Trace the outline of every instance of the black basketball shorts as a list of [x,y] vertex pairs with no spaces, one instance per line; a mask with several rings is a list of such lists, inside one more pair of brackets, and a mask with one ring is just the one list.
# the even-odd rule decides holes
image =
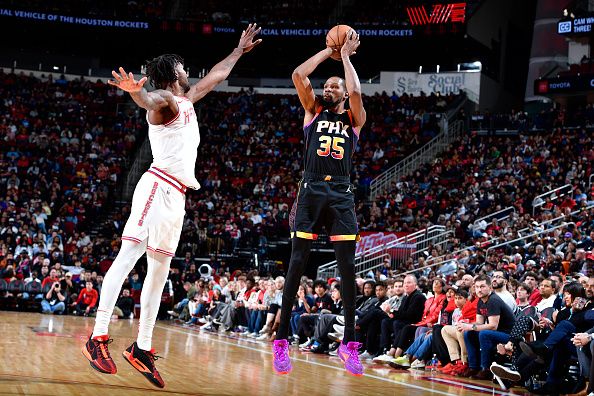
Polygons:
[[291,237],[316,240],[324,226],[332,242],[341,241],[359,241],[358,229],[355,210],[353,186],[350,182],[348,177],[339,177],[313,174],[306,172],[299,186],[298,194],[291,211],[289,220]]

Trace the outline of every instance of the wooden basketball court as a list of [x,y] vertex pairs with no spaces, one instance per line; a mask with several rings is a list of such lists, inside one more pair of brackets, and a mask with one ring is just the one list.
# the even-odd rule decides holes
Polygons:
[[135,338],[138,324],[136,320],[119,320],[111,323],[110,331],[114,341],[109,348],[118,368],[117,375],[104,375],[93,370],[81,353],[81,348],[92,330],[95,319],[70,316],[55,316],[32,313],[0,312],[0,395],[147,395],[151,394],[192,395],[372,395],[392,395],[403,394],[410,396],[426,394],[449,395],[470,395],[491,394],[496,395],[523,394],[520,389],[505,392],[493,387],[490,382],[473,381],[421,371],[413,372],[392,370],[386,366],[366,364],[366,375],[359,378],[346,375],[339,358],[293,351],[293,372],[286,377],[273,374],[269,344],[231,335],[207,333],[161,321],[156,323],[152,345],[163,358],[157,361],[157,366],[166,384],[164,390],[154,387],[122,358],[121,353]]

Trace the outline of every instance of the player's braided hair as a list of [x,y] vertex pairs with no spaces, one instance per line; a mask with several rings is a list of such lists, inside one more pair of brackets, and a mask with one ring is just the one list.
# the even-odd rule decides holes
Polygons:
[[178,79],[175,69],[177,63],[184,64],[184,60],[179,55],[173,54],[164,54],[147,61],[146,70],[146,74],[149,78],[151,85],[158,89],[166,89],[169,85],[174,83]]

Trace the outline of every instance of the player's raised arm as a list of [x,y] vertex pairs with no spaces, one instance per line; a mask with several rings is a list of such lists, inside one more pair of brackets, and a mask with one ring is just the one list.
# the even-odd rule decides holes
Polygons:
[[147,77],[143,77],[138,81],[136,81],[132,73],[126,73],[122,66],[119,68],[120,74],[113,70],[112,73],[114,80],[108,80],[108,84],[115,86],[129,93],[134,101],[141,107],[149,111],[158,111],[168,106],[175,114],[177,111],[177,105],[173,95],[171,92],[164,90],[156,90],[149,93],[143,86],[147,79]]
[[254,23],[248,25],[247,29],[243,31],[237,47],[224,59],[215,65],[207,75],[191,88],[187,95],[188,99],[195,103],[215,88],[216,86],[227,78],[236,63],[243,54],[249,52],[257,45],[263,41],[260,39],[254,41],[255,36],[260,32],[261,28]]
[[326,48],[319,52],[297,67],[292,74],[292,79],[297,91],[301,103],[306,113],[304,121],[304,124],[309,123],[315,114],[316,104],[316,98],[314,90],[308,77],[317,67],[320,64],[331,56],[333,51],[331,48]]
[[360,81],[353,65],[350,60],[350,56],[355,53],[360,44],[359,36],[353,29],[347,33],[347,38],[341,49],[341,55],[345,73],[345,80],[347,91],[349,95],[349,105],[354,121],[353,127],[359,128],[363,126],[366,120],[366,113],[363,106]]

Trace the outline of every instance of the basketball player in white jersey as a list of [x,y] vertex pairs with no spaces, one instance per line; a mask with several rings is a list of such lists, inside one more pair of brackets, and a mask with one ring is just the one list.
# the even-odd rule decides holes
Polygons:
[[[148,267],[141,295],[141,308],[137,341],[123,352],[124,358],[153,384],[158,387],[164,387],[164,382],[153,364],[157,357],[151,344],[152,334],[161,299],[161,294],[168,276],[171,260],[178,245],[185,213],[185,193],[187,188],[196,189],[200,187],[195,177],[195,165],[200,138],[198,125],[193,105],[227,77],[240,57],[262,41],[254,39],[261,29],[251,23],[243,32],[236,48],[195,85],[190,86],[181,56],[168,54],[162,55],[148,62],[146,76],[136,81],[132,73],[127,74],[120,66],[120,73],[112,72],[114,80],[109,83],[129,93],[134,101],[141,107],[147,110],[147,118],[149,125],[149,138],[153,155],[153,163],[137,184],[133,197],[131,213],[123,232],[121,250],[107,273],[104,280],[93,333],[82,350],[93,368],[103,373],[113,374],[117,372],[116,366],[108,351],[109,338],[108,325],[123,282],[139,258],[146,252]],[[148,78],[156,90],[149,93],[143,86]]]

